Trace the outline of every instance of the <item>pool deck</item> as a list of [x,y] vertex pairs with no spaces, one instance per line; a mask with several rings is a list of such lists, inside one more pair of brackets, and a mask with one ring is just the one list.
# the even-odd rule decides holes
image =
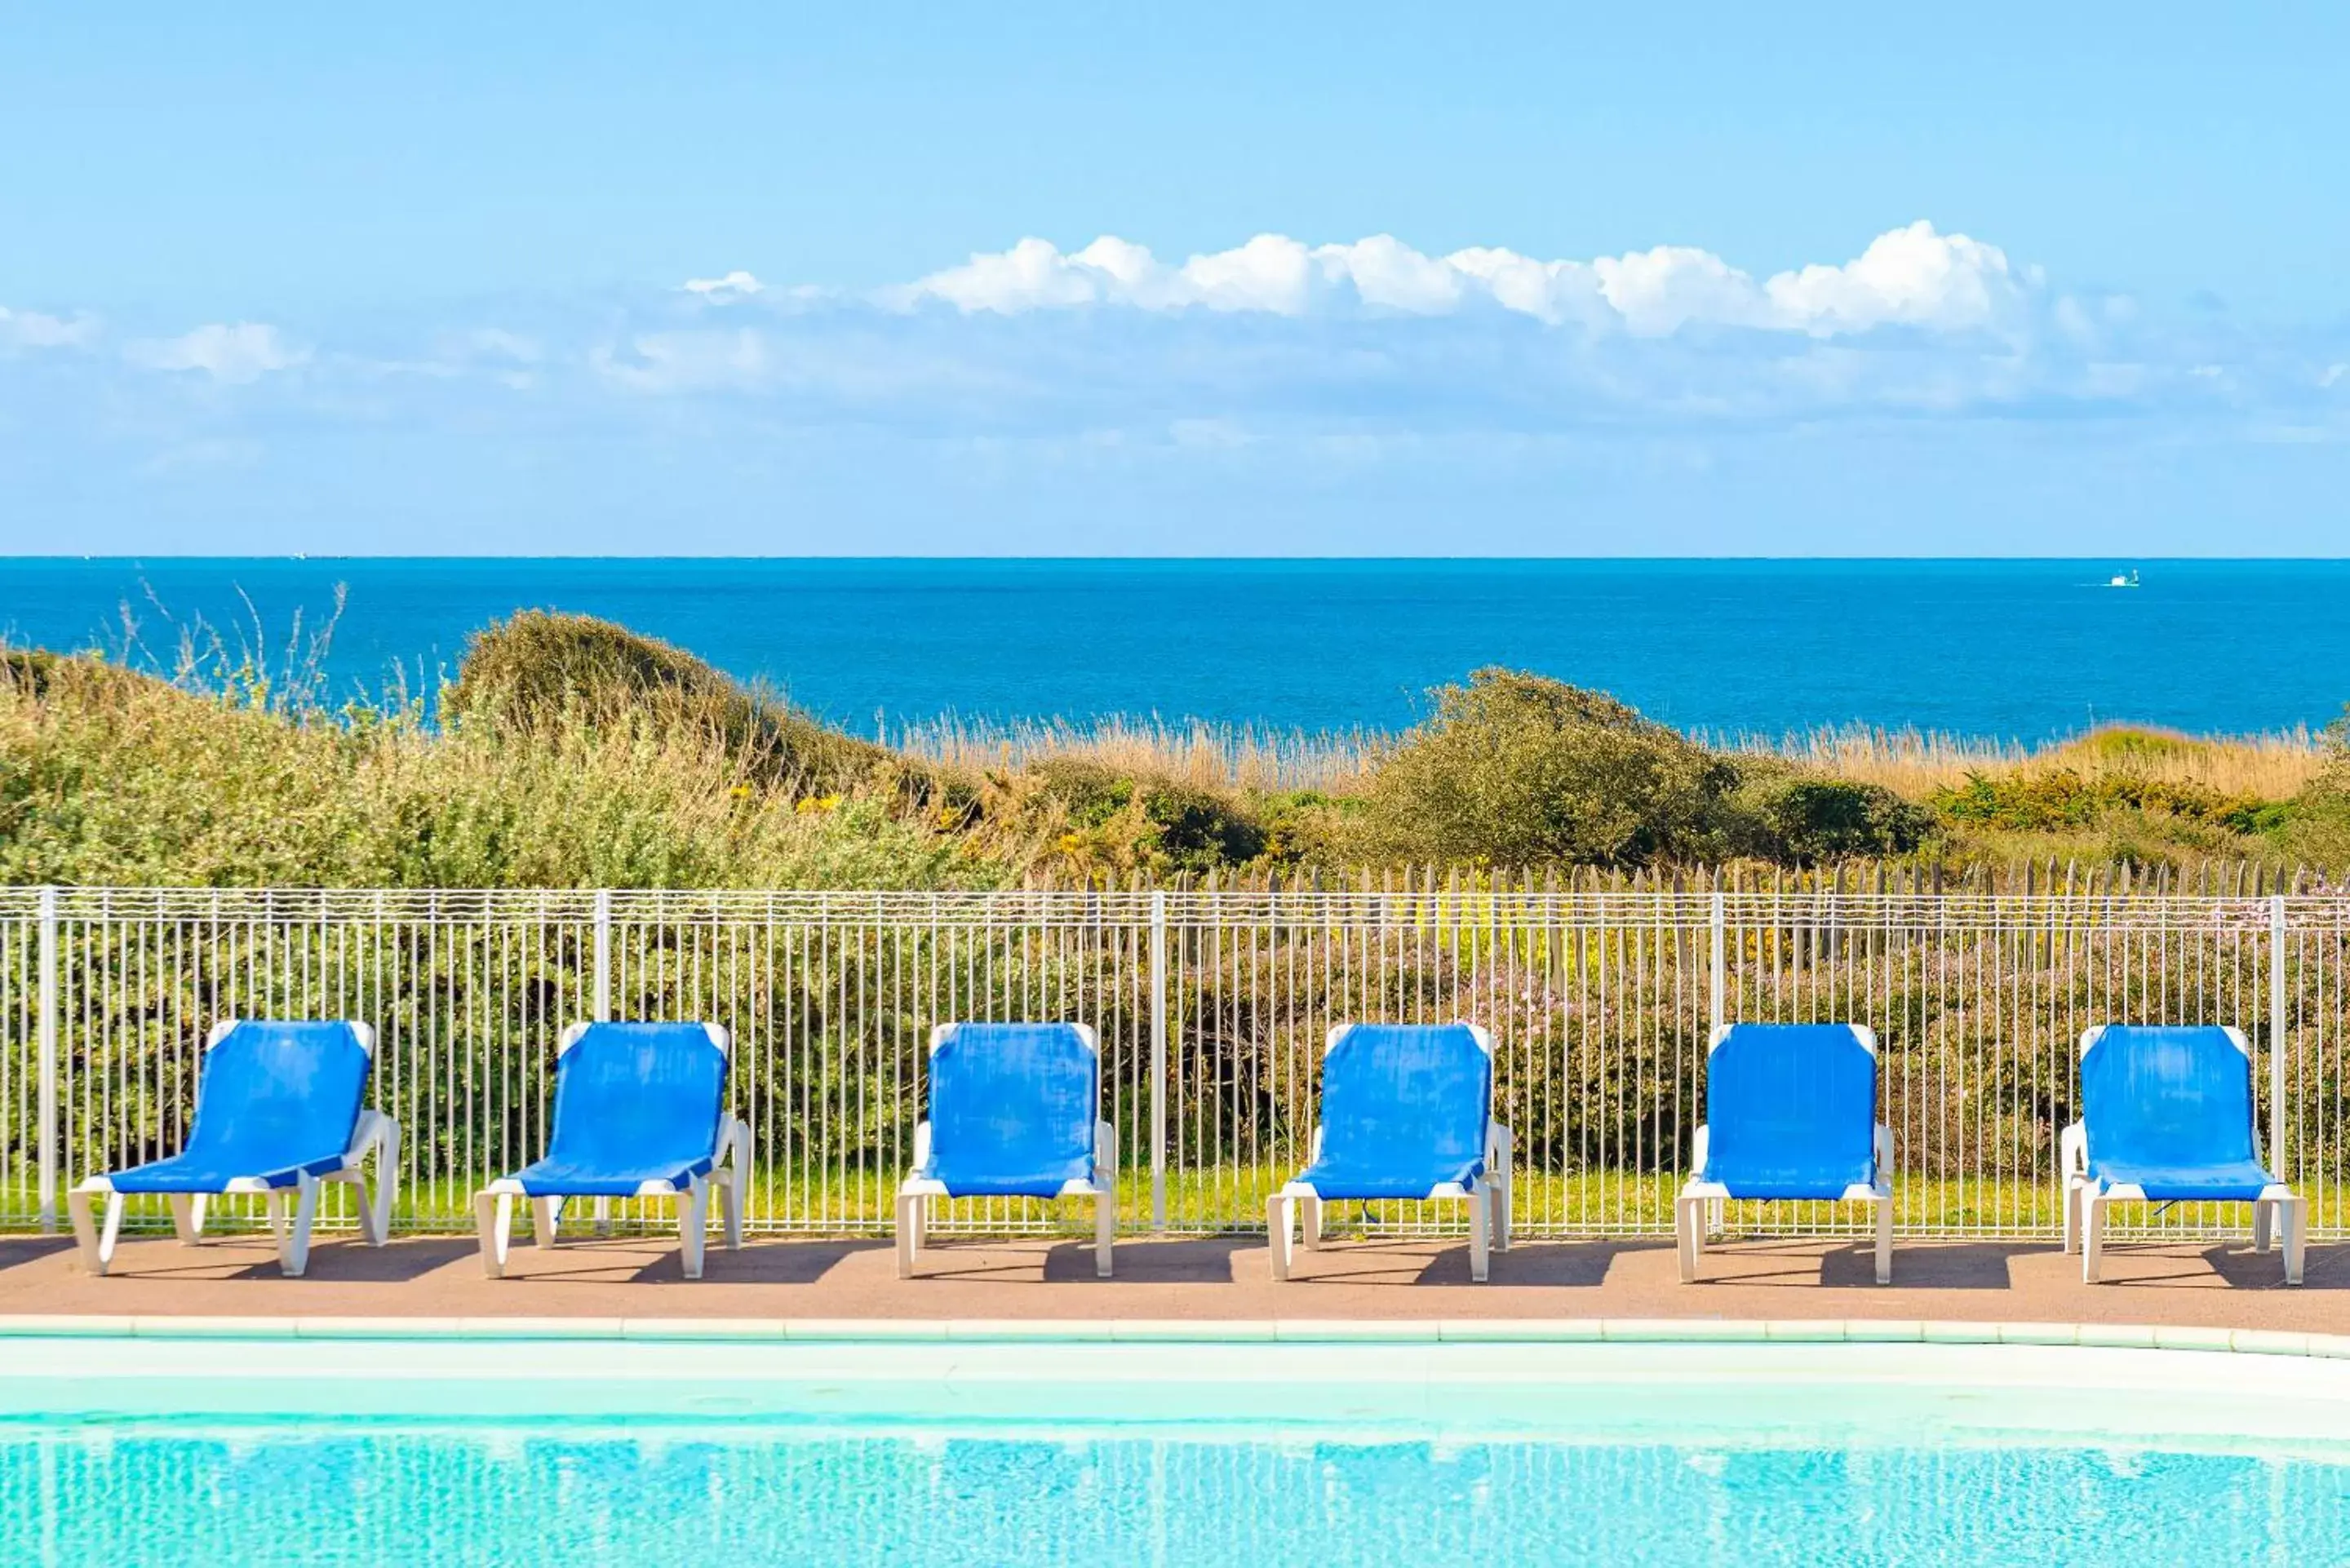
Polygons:
[[377,1250],[340,1239],[317,1244],[306,1279],[283,1280],[265,1241],[245,1235],[185,1249],[168,1240],[124,1240],[108,1279],[84,1276],[67,1237],[0,1237],[0,1315],[710,1318],[821,1320],[1235,1320],[1612,1319],[1857,1320],[2147,1324],[2350,1334],[2350,1246],[2312,1246],[2303,1287],[2284,1287],[2280,1259],[2237,1245],[2117,1245],[2108,1251],[2106,1284],[2083,1284],[2078,1262],[2044,1244],[1922,1243],[1900,1249],[1892,1286],[1873,1284],[1868,1253],[1846,1243],[1741,1242],[1706,1254],[1700,1283],[1679,1285],[1669,1242],[1526,1242],[1494,1259],[1491,1283],[1471,1283],[1463,1246],[1425,1242],[1338,1243],[1299,1258],[1292,1282],[1272,1282],[1264,1241],[1252,1238],[1139,1240],[1119,1244],[1116,1279],[1094,1278],[1090,1249],[1076,1241],[950,1242],[925,1253],[923,1276],[900,1282],[886,1241],[762,1239],[732,1254],[712,1246],[703,1281],[682,1279],[676,1247],[645,1237],[582,1241],[551,1251],[517,1244],[504,1280],[485,1279],[470,1239],[412,1237]]

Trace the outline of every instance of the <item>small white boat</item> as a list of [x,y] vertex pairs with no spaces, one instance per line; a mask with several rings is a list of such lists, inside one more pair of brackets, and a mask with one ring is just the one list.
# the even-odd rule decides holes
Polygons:
[[2140,587],[2138,572],[2134,568],[2126,574],[2117,574],[2112,576],[2105,586],[2111,588],[2121,589],[2134,589]]

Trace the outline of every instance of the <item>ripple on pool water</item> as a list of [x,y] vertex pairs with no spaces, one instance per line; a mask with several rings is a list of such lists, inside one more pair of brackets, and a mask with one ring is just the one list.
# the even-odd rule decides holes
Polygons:
[[2166,1563],[2338,1561],[2350,1528],[2350,1467],[2308,1457],[2017,1446],[1929,1449],[1526,1442],[1447,1444],[1149,1437],[1053,1440],[786,1435],[751,1429],[722,1441],[568,1438],[517,1428],[375,1431],[294,1427],[224,1435],[182,1430],[30,1428],[0,1436],[0,1562],[17,1563],[455,1564],[903,1562],[928,1564],[1431,1564],[2095,1561]]

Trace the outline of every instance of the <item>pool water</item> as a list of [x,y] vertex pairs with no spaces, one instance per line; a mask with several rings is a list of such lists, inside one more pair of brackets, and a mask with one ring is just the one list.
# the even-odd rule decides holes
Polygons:
[[2350,1357],[1999,1344],[1394,1342],[1333,1331],[1330,1342],[1169,1342],[947,1324],[889,1340],[652,1324],[642,1337],[558,1325],[424,1332],[305,1322],[296,1332],[228,1319],[202,1334],[147,1319],[132,1333],[84,1324],[47,1338],[0,1321],[0,1567],[136,1568],[145,1564],[572,1565],[829,1563],[1117,1565],[1652,1563],[2316,1563],[2350,1561]]
[[0,1562],[67,1567],[155,1563],[672,1564],[680,1563],[1195,1564],[1794,1563],[1959,1562],[2326,1563],[2350,1553],[2350,1469],[2341,1458],[2003,1444],[1925,1448],[1769,1445],[1523,1441],[1333,1440],[1298,1434],[1125,1437],[1111,1431],[981,1439],[904,1431],[814,1434],[763,1427],[650,1437],[554,1428],[265,1426],[212,1429],[136,1423],[119,1427],[16,1425],[0,1432]]

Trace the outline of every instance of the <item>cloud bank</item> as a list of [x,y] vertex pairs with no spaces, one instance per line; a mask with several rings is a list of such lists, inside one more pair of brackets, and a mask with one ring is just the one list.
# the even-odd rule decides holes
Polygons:
[[1573,475],[1629,497],[1736,459],[1750,472],[1814,470],[1828,495],[1909,442],[1953,474],[2017,472],[2018,454],[2106,452],[2098,492],[2187,452],[2230,447],[2251,472],[2350,452],[2350,325],[2247,326],[2212,309],[2175,308],[2066,285],[1989,242],[1919,221],[1882,232],[1846,257],[1771,272],[1677,244],[1573,260],[1480,245],[1431,254],[1388,235],[1315,244],[1274,234],[1176,260],[1113,236],[1069,251],[1035,237],[889,286],[849,292],[727,265],[636,289],[250,320],[122,325],[68,308],[0,307],[0,459],[77,494],[92,475],[235,474],[228,511],[301,453],[321,494],[370,472],[386,495],[404,494],[467,462],[475,491],[530,495],[557,473],[600,473],[581,504],[632,493],[761,494],[788,512],[803,476],[838,462],[843,493],[889,493],[901,472],[955,485],[1063,495],[1074,517],[1199,491],[1189,517],[1290,489],[1295,513],[1387,500],[1407,475],[1431,509],[1482,474]]
[[210,324],[172,338],[134,340],[123,351],[130,362],[156,370],[200,372],[219,382],[240,385],[299,364],[307,357],[305,351],[289,347],[276,326],[242,322],[232,325]]
[[[1897,325],[1954,333],[1996,327],[2023,315],[2039,278],[2013,268],[2001,248],[1919,222],[1878,235],[1860,255],[1840,265],[1815,264],[1759,280],[1702,248],[1668,245],[1591,261],[1536,259],[1503,247],[1472,247],[1433,257],[1388,235],[1316,246],[1274,234],[1170,265],[1142,245],[1107,235],[1071,254],[1035,237],[879,294],[881,304],[906,311],[938,301],[962,312],[1006,315],[1110,306],[1153,311],[1255,312],[1290,317],[1347,308],[1417,317],[1447,317],[1484,305],[1550,324],[1619,328],[1638,336],[1663,336],[1697,325],[1834,337]],[[687,288],[710,293],[750,277],[738,272],[725,279],[691,281]]]

